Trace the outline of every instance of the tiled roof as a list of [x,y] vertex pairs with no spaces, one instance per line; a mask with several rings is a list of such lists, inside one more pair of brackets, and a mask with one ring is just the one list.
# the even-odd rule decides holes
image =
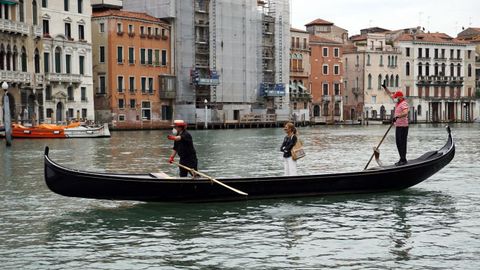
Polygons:
[[363,34],[361,35],[356,35],[351,37],[350,40],[352,41],[356,41],[367,40],[367,35]]
[[163,20],[149,15],[145,13],[128,11],[123,10],[109,9],[110,10],[98,11],[94,11],[92,14],[92,18],[95,18],[113,16],[127,18],[144,20],[158,23],[162,23],[169,24],[169,23]]
[[290,28],[290,31],[293,32],[308,33],[306,30],[303,30],[295,28]]
[[320,25],[333,25],[333,23],[322,19],[317,19],[313,21],[305,25],[305,26]]
[[411,41],[424,42],[437,43],[458,44],[468,44],[469,42],[459,40],[451,37],[444,33],[422,33],[420,34],[415,34],[417,35],[409,34],[403,34],[399,36],[396,40],[397,41]]
[[310,35],[310,43],[314,42],[319,43],[335,44],[343,44],[339,42],[338,42],[325,38],[312,35]]

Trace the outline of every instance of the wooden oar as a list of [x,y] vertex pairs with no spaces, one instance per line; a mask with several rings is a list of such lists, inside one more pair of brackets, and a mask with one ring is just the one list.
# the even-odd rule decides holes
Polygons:
[[225,184],[205,174],[188,167],[183,165],[176,162],[171,163],[174,164],[191,172],[195,174],[197,174],[206,178],[218,184],[235,192],[241,195],[248,196],[248,194],[232,187]]
[[375,150],[379,150],[378,149],[384,140],[386,136],[394,124],[394,122],[392,122],[386,132],[376,148],[375,149],[370,158],[364,169],[365,171],[373,158],[375,154]]

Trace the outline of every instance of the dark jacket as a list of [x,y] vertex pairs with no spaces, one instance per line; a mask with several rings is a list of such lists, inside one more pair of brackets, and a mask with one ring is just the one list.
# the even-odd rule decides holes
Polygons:
[[174,143],[173,149],[176,151],[180,158],[180,164],[186,165],[187,166],[189,165],[193,167],[193,166],[197,164],[197,160],[196,151],[193,145],[193,140],[191,135],[188,131],[184,130],[177,136],[180,136],[182,140],[176,141]]
[[293,137],[285,136],[284,140],[280,149],[280,151],[284,153],[283,156],[285,158],[291,157],[292,156],[291,151],[297,141],[297,136],[295,135],[291,136]]

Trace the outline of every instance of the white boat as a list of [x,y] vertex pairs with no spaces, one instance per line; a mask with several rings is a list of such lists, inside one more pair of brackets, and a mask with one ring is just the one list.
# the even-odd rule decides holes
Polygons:
[[108,124],[104,123],[106,124],[104,124],[100,126],[85,126],[81,125],[76,127],[68,128],[64,128],[65,137],[70,138],[84,138],[105,137],[110,137],[111,135],[109,131]]

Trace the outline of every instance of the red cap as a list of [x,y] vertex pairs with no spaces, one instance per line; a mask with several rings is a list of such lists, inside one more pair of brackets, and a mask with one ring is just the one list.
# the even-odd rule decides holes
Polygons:
[[398,97],[403,98],[403,92],[399,90],[400,91],[396,91],[393,95],[393,98],[400,98]]
[[173,126],[179,127],[183,127],[187,126],[187,123],[183,120],[174,120],[174,122]]

